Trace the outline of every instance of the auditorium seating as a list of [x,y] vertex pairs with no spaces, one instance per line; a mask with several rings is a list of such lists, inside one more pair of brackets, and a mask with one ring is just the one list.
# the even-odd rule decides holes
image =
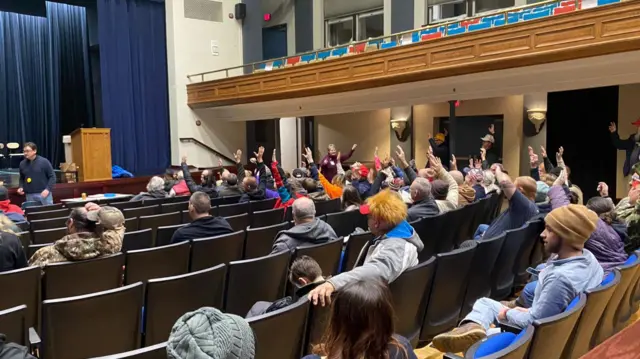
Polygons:
[[[172,213],[152,215],[145,215],[139,216],[138,221],[139,219],[138,225],[139,229],[152,229],[152,236],[155,244],[156,243],[157,231],[158,227],[163,226],[167,226],[178,225],[182,223],[181,212],[174,212]],[[156,210],[159,208],[155,206]],[[141,208],[147,208],[146,206]]]
[[287,223],[281,223],[270,226],[258,228],[250,228],[246,230],[246,235],[244,253],[244,258],[249,259],[266,256],[271,253],[275,238],[278,233],[289,228]]
[[124,234],[122,248],[122,252],[125,252],[133,250],[147,249],[153,247],[153,243],[152,230],[150,229],[138,230],[140,231],[127,232]]
[[208,238],[196,239],[191,241],[191,271],[196,271],[215,266],[241,260],[243,258],[245,234],[244,230],[229,234]]
[[423,250],[419,254],[419,262],[424,262],[433,256],[436,252],[439,240],[445,237],[441,234],[444,223],[443,219],[446,214],[438,214],[440,215],[422,218],[410,223],[423,242],[424,246]]
[[340,197],[332,200],[315,202],[316,218],[326,214],[335,213],[341,211],[341,202]]
[[68,234],[66,226],[60,228],[43,230],[37,231],[32,232],[31,236],[31,240],[33,244],[41,244],[52,243],[60,239]]
[[174,225],[162,226],[157,227],[156,233],[155,246],[162,246],[170,244],[173,236],[176,231],[180,228],[185,226],[187,224],[178,224]]
[[248,319],[249,324],[253,330],[256,341],[256,352],[255,359],[298,359],[302,357],[301,355],[303,346],[310,303],[305,298],[294,304],[270,313]]
[[26,324],[27,309],[27,305],[22,305],[4,310],[0,310],[0,332],[6,336],[8,342],[13,342],[20,345],[28,345],[28,328]]
[[166,342],[158,344],[139,349],[134,350],[122,353],[111,355],[92,358],[93,359],[167,359],[167,353]]
[[344,258],[343,262],[342,271],[348,271],[354,268],[361,252],[363,248],[366,244],[374,239],[374,236],[369,232],[363,232],[365,233],[355,234],[351,235],[346,245],[344,253]]
[[514,284],[517,286],[522,286],[527,283],[529,276],[526,269],[529,268],[531,264],[530,259],[536,243],[539,242],[540,235],[544,229],[544,220],[530,221],[524,232],[524,239],[522,244],[517,253],[513,268],[514,280]]
[[243,203],[229,204],[218,206],[218,216],[224,217],[228,217],[248,213],[250,212],[250,204],[249,202]]
[[326,221],[333,228],[337,235],[342,237],[347,236],[354,232],[356,228],[367,229],[368,227],[367,222],[367,218],[358,211],[350,211],[346,212],[342,212],[332,213],[327,214]]
[[58,218],[46,219],[38,220],[34,220],[30,221],[30,228],[31,232],[36,231],[52,229],[61,228],[66,228],[66,224],[69,217],[60,217]]
[[29,221],[44,220],[48,219],[64,217],[68,217],[70,211],[66,208],[62,208],[64,209],[60,209],[48,211],[36,212],[29,214],[27,214],[27,218]]
[[516,259],[516,255],[521,247],[526,238],[525,236],[528,230],[528,222],[525,226],[518,229],[506,231],[503,245],[492,273],[492,285],[491,298],[498,300],[502,300],[511,294],[515,276],[513,270]]
[[130,218],[146,216],[151,216],[155,215],[159,213],[159,207],[157,206],[148,206],[146,207],[139,207],[127,209],[122,210],[123,213],[125,218]]
[[43,299],[51,299],[76,296],[117,288],[122,282],[122,268],[125,264],[124,259],[124,254],[119,253],[110,256],[78,262],[66,262],[49,264],[44,267],[43,294]]
[[30,267],[11,271],[0,272],[0,288],[6,288],[0,296],[0,310],[3,310],[22,305],[26,305],[25,321],[28,327],[38,328],[39,318],[39,305],[41,298],[41,271],[39,267]]
[[[535,331],[534,326],[530,325],[518,334],[507,332],[498,333],[490,336],[474,344],[466,353],[464,357],[470,359],[474,358],[493,359],[497,359],[501,358],[510,359],[523,359],[527,357],[527,353],[531,343]],[[463,359],[460,357],[451,353],[446,353],[443,359]]]
[[267,199],[258,201],[251,201],[250,204],[250,208],[252,213],[256,212],[269,210],[274,208],[277,201],[276,197],[271,199]]
[[226,217],[225,218],[233,230],[236,231],[245,230],[250,224],[250,218],[248,213],[238,215],[234,216]]
[[283,222],[284,216],[284,209],[280,208],[272,209],[258,211],[254,211],[251,215],[251,228],[267,227],[273,225],[279,224]]
[[188,241],[180,243],[147,249],[135,250],[126,252],[125,280],[125,284],[129,284],[141,281],[142,282],[155,278],[167,277],[179,275],[187,273],[189,268],[189,262],[190,246]]
[[164,214],[165,213],[179,212],[186,211],[188,210],[189,202],[187,201],[185,202],[179,202],[173,203],[161,204],[161,208],[160,212]]
[[133,209],[142,207],[142,205],[143,201],[139,200],[141,201],[136,201],[118,202],[110,204],[110,206],[117,208],[123,211],[126,209]]
[[322,270],[322,274],[326,276],[338,274],[343,244],[343,238],[339,238],[337,239],[326,243],[296,248],[294,256],[294,259],[306,255],[316,260]]

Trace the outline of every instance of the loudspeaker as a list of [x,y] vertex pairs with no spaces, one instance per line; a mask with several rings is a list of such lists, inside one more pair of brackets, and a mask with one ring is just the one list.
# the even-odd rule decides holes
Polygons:
[[242,3],[237,3],[235,6],[235,18],[238,20],[244,20],[246,16],[246,4]]

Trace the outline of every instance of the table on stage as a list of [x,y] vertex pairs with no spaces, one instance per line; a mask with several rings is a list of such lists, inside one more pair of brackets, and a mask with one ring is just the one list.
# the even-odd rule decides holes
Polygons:
[[100,194],[90,195],[83,199],[82,197],[66,199],[62,199],[61,202],[68,204],[75,204],[93,202],[97,202],[97,203],[106,201],[123,200],[129,199],[134,196],[130,194],[119,194]]

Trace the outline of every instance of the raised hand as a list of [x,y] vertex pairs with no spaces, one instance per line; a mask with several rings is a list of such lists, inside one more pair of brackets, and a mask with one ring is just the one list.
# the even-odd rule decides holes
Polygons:
[[474,160],[472,156],[469,156],[469,168],[473,168],[474,166]]
[[455,155],[453,154],[452,153],[452,157],[450,161],[450,166],[452,170],[457,170],[457,160]]
[[529,155],[530,163],[531,168],[537,168],[539,164],[539,160],[538,155],[534,153],[533,148],[530,146],[528,146]]
[[564,147],[560,146],[557,153],[556,154],[556,162],[558,163],[563,162]]
[[[312,150],[308,147],[305,148],[305,152],[303,155],[306,159],[309,164],[313,163],[313,154]],[[340,154],[340,153],[338,153],[338,160],[339,162]]]
[[377,157],[378,157],[378,147],[376,146],[374,150],[374,158]]
[[181,164],[182,163],[186,164],[187,162],[187,156],[185,155],[183,155],[181,160]]
[[597,190],[599,193],[601,197],[607,197],[609,196],[608,191],[609,190],[608,185],[604,182],[599,182],[598,185]]
[[353,144],[352,148],[351,149],[352,151],[356,149],[357,145],[358,144]]
[[272,162],[277,162],[276,153],[276,149],[274,149],[272,155]]
[[242,152],[239,148],[233,155],[236,162],[237,163],[241,163],[241,160]]
[[260,146],[257,153],[255,151],[254,154],[258,163],[262,163],[263,161],[263,157],[265,149],[263,146]]
[[488,130],[491,135],[495,135],[495,125],[493,124],[491,124],[488,129]]
[[541,152],[541,154],[543,158],[547,158],[547,154],[546,150],[544,146],[540,146]]
[[382,167],[385,168],[389,167],[390,163],[390,158],[389,154],[386,154],[382,162]]
[[431,145],[428,147],[428,154],[429,156],[433,155],[433,149]]
[[428,133],[427,138],[428,140],[433,138],[433,137],[431,133]]
[[614,122],[610,122],[609,129],[610,132],[613,133],[617,132],[617,127],[615,123]]
[[399,161],[403,163],[403,164],[406,163],[406,159],[405,154],[401,146],[399,144],[397,147],[396,155]]
[[223,167],[223,163],[221,158],[219,157],[217,157],[219,167]]
[[567,180],[566,175],[566,170],[563,169],[560,174],[556,179],[553,185],[556,185],[561,186],[565,185]]
[[336,163],[339,164],[341,163],[341,153],[342,152],[338,151]]
[[480,147],[480,151],[481,159],[483,162],[486,161],[486,149],[482,147],[481,149]]
[[437,156],[436,158],[432,153],[429,156],[429,161],[431,165],[432,169],[433,169],[437,172],[438,172],[442,169],[442,165],[440,160]]

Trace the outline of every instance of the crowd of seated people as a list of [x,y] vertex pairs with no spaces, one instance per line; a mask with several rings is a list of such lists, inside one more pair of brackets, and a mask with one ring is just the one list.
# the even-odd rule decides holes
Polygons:
[[[211,215],[211,198],[237,196],[242,203],[278,197],[273,208],[291,208],[293,227],[278,233],[273,240],[272,254],[336,240],[338,236],[329,224],[316,216],[316,206],[321,202],[340,198],[342,211],[358,211],[367,218],[367,226],[373,237],[360,251],[353,269],[332,276],[324,276],[314,258],[302,256],[291,264],[289,280],[296,290],[294,295],[274,302],[257,302],[246,317],[251,317],[275,311],[301,300],[309,300],[313,305],[332,306],[332,315],[323,340],[309,359],[325,357],[355,358],[368,357],[415,358],[407,339],[395,335],[387,285],[418,263],[419,253],[426,247],[411,223],[426,217],[436,216],[477,202],[488,196],[505,196],[507,206],[492,222],[480,225],[473,238],[462,243],[460,247],[472,246],[476,240],[493,238],[524,226],[533,219],[544,219],[545,229],[541,236],[548,259],[533,270],[534,275],[516,300],[500,302],[480,297],[458,328],[434,337],[433,346],[444,352],[463,352],[486,335],[491,325],[501,321],[518,328],[524,328],[533,321],[561,313],[578,294],[598,286],[606,273],[623,264],[640,243],[640,176],[632,181],[628,196],[616,205],[609,196],[607,183],[599,183],[599,196],[589,199],[584,207],[580,188],[569,180],[570,170],[563,161],[563,148],[558,149],[555,167],[542,147],[542,161],[529,147],[530,175],[511,178],[500,163],[487,158],[493,143],[491,134],[483,137],[480,159],[459,170],[455,155],[448,153],[449,171],[434,150],[429,149],[427,167],[417,170],[414,160],[408,160],[399,145],[394,160],[388,156],[381,160],[375,152],[372,169],[357,161],[346,172],[341,163],[346,158],[332,144],[319,164],[315,162],[310,148],[304,150],[305,166],[288,172],[279,165],[274,149],[270,164],[264,162],[265,149],[261,147],[254,153],[255,171],[246,171],[241,161],[242,151],[235,152],[237,175],[226,171],[203,171],[200,185],[196,184],[188,170],[186,156],[182,161],[184,182],[191,195],[188,206],[191,223],[177,229],[170,242],[175,243],[233,233],[232,228],[224,218]],[[68,234],[53,244],[40,249],[27,261],[12,221],[0,213],[0,271],[67,261],[86,260],[120,252],[124,230],[124,217],[117,208],[91,204],[71,210],[67,224]],[[191,349],[184,343],[189,342],[204,351],[211,350],[205,342],[221,328],[232,326],[238,335],[221,350],[244,350],[238,357],[252,358],[256,340],[243,319],[208,307],[186,314],[176,322],[168,343],[169,357],[184,358]],[[168,198],[177,185],[172,179],[152,178],[145,194],[162,192]]]

